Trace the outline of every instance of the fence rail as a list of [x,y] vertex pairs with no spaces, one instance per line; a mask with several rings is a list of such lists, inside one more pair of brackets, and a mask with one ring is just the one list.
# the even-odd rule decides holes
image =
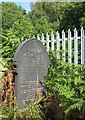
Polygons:
[[[67,35],[64,31],[63,29],[62,34],[60,38],[60,33],[57,31],[55,36],[53,32],[49,35],[48,33],[45,35],[44,36],[43,32],[41,36],[39,35],[36,36],[37,39],[41,41],[42,41],[43,45],[45,45],[48,53],[50,49],[50,47],[53,52],[56,50],[57,50],[57,59],[62,59],[64,61],[68,61],[69,63],[80,64],[85,64],[85,32],[83,28],[83,26],[80,31],[80,33],[78,37],[78,32],[75,27],[74,32],[73,36],[72,37],[72,33],[69,28]],[[34,35],[33,37],[35,37]]]

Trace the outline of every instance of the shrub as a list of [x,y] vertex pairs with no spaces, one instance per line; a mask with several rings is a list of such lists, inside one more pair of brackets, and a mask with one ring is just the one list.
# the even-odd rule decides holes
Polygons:
[[85,85],[85,73],[84,75],[85,66],[83,65],[77,65],[66,63],[60,60],[55,59],[57,58],[57,57],[55,53],[54,52],[54,56],[51,52],[50,57],[50,65],[47,77],[46,78],[46,83],[48,92],[50,95],[53,94],[58,94],[62,96],[61,100],[63,101],[61,103],[64,108],[66,114],[68,114],[71,110],[75,110],[76,109],[82,112],[80,113],[83,114],[84,114],[85,110],[85,89],[84,91]]

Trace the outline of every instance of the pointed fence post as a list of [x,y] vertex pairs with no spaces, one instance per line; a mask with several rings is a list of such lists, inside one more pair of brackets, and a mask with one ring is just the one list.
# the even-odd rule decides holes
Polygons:
[[[41,40],[42,44],[45,45],[46,45],[47,52],[49,52],[50,47],[51,49],[53,53],[55,49],[55,47],[54,45],[56,44],[57,54],[56,52],[57,56],[57,59],[61,59],[61,53],[60,55],[61,45],[61,41],[62,43],[62,59],[65,63],[66,59],[66,54],[67,56],[66,51],[67,48],[68,50],[68,62],[71,63],[73,62],[72,59],[72,50],[74,50],[73,53],[74,51],[74,56],[73,56],[74,58],[74,64],[78,64],[78,46],[79,48],[78,44],[78,40],[82,39],[81,40],[81,64],[85,64],[85,35],[83,27],[81,29],[81,36],[78,36],[78,33],[75,27],[74,32],[74,37],[71,36],[71,32],[69,28],[68,33],[68,38],[65,38],[65,33],[63,29],[62,33],[62,37],[60,40],[60,35],[58,31],[56,33],[56,40],[55,40],[53,32],[51,34],[51,40],[50,37],[47,32],[46,36],[45,38],[43,32],[40,38],[39,34],[37,35],[37,39],[40,40]],[[66,40],[68,40],[68,48],[65,47],[67,47],[66,44]],[[74,42],[74,49],[72,43]],[[33,35],[33,38],[35,38],[35,35]],[[51,46],[50,46],[50,42],[51,42]]]
[[54,35],[52,31],[51,36],[51,47],[53,53],[54,51]]
[[62,54],[62,59],[65,63],[65,33],[63,29],[62,34],[62,51],[63,49]]
[[68,62],[71,63],[72,63],[72,43],[71,36],[71,32],[69,28],[68,33]]
[[42,32],[41,38],[43,45],[45,45],[44,36],[44,34]]
[[33,35],[33,38],[35,38],[35,35]]
[[46,42],[47,52],[49,52],[49,36],[47,32],[46,37]]
[[74,30],[74,64],[78,64],[78,40],[77,36],[78,34],[76,28]]
[[81,31],[81,64],[85,64],[85,47],[84,34],[84,30],[82,26]]
[[37,35],[37,39],[40,40],[40,37],[38,33]]
[[56,33],[57,47],[57,59],[60,59],[60,39],[58,31]]

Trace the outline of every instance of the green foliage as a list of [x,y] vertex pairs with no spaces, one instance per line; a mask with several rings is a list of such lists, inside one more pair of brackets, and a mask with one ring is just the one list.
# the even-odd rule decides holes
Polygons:
[[19,20],[19,19],[14,22],[12,26],[12,30],[14,35],[15,35],[20,39],[24,39],[30,37],[32,37],[33,34],[35,34],[35,29],[30,20],[24,16],[23,15],[22,19]]
[[2,28],[5,30],[11,29],[15,35],[21,39],[23,38],[21,37],[25,38],[34,34],[47,33],[47,32],[50,33],[52,31],[61,31],[63,29],[67,31],[69,28],[73,30],[76,27],[78,30],[81,26],[85,26],[84,17],[85,19],[85,2],[75,3],[63,3],[41,2],[36,2],[32,4],[31,5],[31,12],[30,12],[27,14],[25,10],[24,10],[20,7],[18,7],[15,3],[9,2],[2,2]]
[[85,7],[85,2],[81,3],[55,3],[45,2],[47,3],[41,2],[37,2],[33,4],[31,4],[31,12],[30,12],[27,14],[25,10],[24,10],[20,7],[18,7],[15,3],[9,2],[2,2],[2,39],[2,45],[0,45],[0,48],[2,48],[2,50],[0,50],[0,53],[2,53],[2,57],[8,59],[8,60],[12,58],[17,47],[21,42],[30,36],[31,38],[33,35],[34,34],[39,34],[44,33],[46,34],[47,32],[50,33],[53,31],[65,29],[66,31],[68,28],[72,29],[75,27],[79,28],[79,27],[83,25],[84,27],[84,19],[85,15],[84,11]]
[[8,61],[12,59],[14,55],[14,53],[16,49],[22,41],[29,37],[33,37],[32,36],[35,32],[34,26],[32,24],[31,20],[29,18],[28,14],[26,14],[25,10],[24,10],[20,7],[18,7],[15,3],[9,2],[2,2],[2,33],[1,38],[2,36],[2,42],[0,44],[0,53],[4,59],[5,58]]
[[68,4],[70,3],[65,3],[62,5],[61,6],[61,10],[63,7],[64,11],[62,15],[62,19],[60,21],[60,29],[62,30],[63,29],[67,30],[68,29],[72,29],[76,28],[79,29],[80,27],[81,21],[80,23],[80,18],[83,16],[85,9],[83,6],[83,4],[85,4],[85,2],[83,3],[72,3]]
[[17,20],[21,20],[23,15],[24,17],[26,14],[24,10],[20,7],[18,7],[15,3],[11,2],[2,2],[2,28],[4,29],[8,29],[12,28],[13,23]]
[[48,33],[52,33],[50,32],[55,31],[51,28],[51,24],[47,21],[48,20],[44,17],[39,18],[41,19],[37,19],[37,24],[36,22],[35,27],[36,31],[35,34],[39,34],[46,33],[44,34]]
[[[42,1],[44,0],[40,0],[43,2],[38,2],[35,3],[31,5],[31,9],[32,11],[30,13],[30,18],[32,21],[33,25],[36,25],[38,19],[39,21],[42,17],[47,19],[48,23],[48,26],[50,23],[50,28],[54,30],[55,31],[59,30],[61,31],[63,29],[67,31],[67,29],[72,29],[72,30],[76,27],[78,30],[82,25],[85,26],[84,17],[85,19],[85,2],[77,3],[73,2],[75,3],[67,3],[63,2],[65,3],[60,2],[62,3],[56,2],[44,2]],[[41,26],[43,25],[41,24],[40,24]]]
[[1,117],[1,118],[12,119],[14,118],[14,114],[17,112],[18,108],[17,107],[15,108],[12,106],[8,107],[10,106],[2,106]]
[[[5,60],[1,58],[0,61],[0,72],[3,71],[7,70],[7,68],[9,65],[8,61],[9,61],[13,58],[15,50],[19,45],[25,38],[32,37],[33,34],[48,33],[46,32],[50,33],[52,31],[60,31],[63,29],[67,30],[68,29],[78,28],[78,30],[81,26],[85,27],[85,2],[81,3],[62,3],[38,2],[30,5],[32,10],[29,14],[25,13],[27,12],[20,7],[18,7],[15,3],[9,2],[2,2],[2,43],[0,43],[0,53]],[[58,94],[63,97],[61,97],[62,104],[64,107],[66,113],[67,113],[73,109],[77,109],[81,111],[82,113],[85,112],[85,89],[84,91],[85,85],[85,72],[82,72],[85,70],[85,66],[80,65],[76,65],[65,63],[62,61],[55,59],[57,58],[54,52],[54,55],[50,54],[50,65],[48,74],[46,79],[46,83],[49,94]],[[23,111],[20,109],[18,109],[20,113],[24,118],[25,119],[30,116],[31,117],[35,118],[36,117],[40,118],[40,114],[41,114],[40,108],[36,105],[28,102],[28,112],[26,109]],[[3,110],[3,118],[6,118],[10,116],[10,114],[16,113],[17,110],[15,110],[11,108],[7,108]],[[0,78],[2,75],[2,73],[0,73]]]
[[[6,60],[1,58],[0,59],[0,80],[4,74],[4,72],[8,70],[8,65]],[[0,85],[0,87],[1,87],[1,86]]]
[[33,118],[37,119],[35,118],[41,119],[43,119],[41,118],[45,116],[44,115],[41,110],[38,104],[37,105],[37,101],[36,100],[33,104],[32,102],[27,100],[28,101],[25,101],[28,107],[29,117],[27,113],[27,118]]
[[63,61],[55,59],[58,57],[54,54],[53,56],[51,53],[50,58],[50,65],[48,74],[46,79],[46,83],[48,90],[49,93],[52,94],[58,94],[62,96],[63,102],[64,103],[62,103],[65,109],[66,114],[67,113],[71,110],[77,108],[77,109],[83,111],[81,112],[85,112],[85,109],[81,109],[84,108],[85,108],[85,81],[83,75],[83,71],[85,68],[85,66],[79,65],[75,65],[63,62]]
[[15,3],[11,2],[2,2],[2,26],[3,30],[9,30],[7,31],[11,30],[13,33],[15,35],[20,38],[23,37],[28,37],[30,35],[34,34],[35,30],[34,31],[34,26],[32,24],[31,20],[29,18],[28,14],[26,14],[25,10],[24,10],[20,7],[18,7]]
[[85,29],[85,14],[84,12],[84,16],[80,18],[81,24],[81,28],[83,26]]
[[1,52],[2,57],[8,60],[11,60],[13,56],[15,51],[19,44],[20,44],[21,40],[14,35],[11,30],[7,31],[9,30],[4,30],[6,31],[3,31],[2,35],[2,39],[1,48],[3,49],[0,49],[0,54]]
[[28,107],[23,109],[18,108],[20,107],[14,106],[15,107],[11,106],[2,106],[2,109],[0,117],[2,118],[6,118],[13,119],[13,118],[17,120],[22,119],[26,120],[29,119],[41,119],[42,120],[42,116],[44,116],[41,110],[40,109],[40,108],[37,104],[37,102],[31,103],[30,101],[26,101]]

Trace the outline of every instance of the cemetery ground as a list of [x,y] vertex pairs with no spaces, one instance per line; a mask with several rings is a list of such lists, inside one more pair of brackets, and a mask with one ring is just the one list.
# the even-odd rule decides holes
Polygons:
[[[10,2],[1,2],[2,10],[1,16],[2,20],[2,32],[0,36],[1,37],[0,48],[0,77],[2,72],[4,73],[0,81],[0,120],[37,120],[35,119],[44,120],[85,120],[85,29],[85,2],[60,3],[54,2],[49,3],[45,2],[36,2],[30,5],[31,7],[31,11],[27,13],[23,8],[19,7],[14,3]],[[21,46],[22,49],[18,49],[17,56],[15,60],[17,60],[15,65],[11,64],[9,60],[13,60],[16,49],[26,38],[37,38],[43,44],[47,51],[49,55],[49,63],[48,74],[43,74],[47,71],[46,67],[47,65],[42,46],[38,44],[34,43],[30,45],[24,43],[25,47]],[[45,85],[42,91],[37,90],[36,80],[39,84],[39,88],[42,88],[40,84]],[[1,70],[1,63],[5,69]],[[35,101],[33,102],[30,100],[34,99],[35,94]],[[49,52],[51,48],[52,52]],[[43,79],[43,75],[47,75],[44,77]],[[42,82],[42,77],[44,82]],[[25,103],[26,109],[24,106]]]
[[[68,63],[67,60],[65,63],[65,56],[64,57],[63,61],[62,62],[63,55],[64,55],[67,55],[67,52],[59,51],[60,55],[53,51],[54,49],[54,42],[50,42],[52,43],[52,52],[48,51],[50,60],[49,65],[48,73],[46,77],[44,78],[43,79],[45,83],[46,87],[47,94],[46,95],[41,97],[41,94],[39,98],[39,99],[34,99],[36,100],[32,103],[28,98],[26,102],[25,99],[33,96],[29,93],[35,92],[34,93],[37,91],[35,82],[36,80],[35,78],[36,74],[41,75],[36,78],[40,77],[41,83],[42,81],[42,70],[45,74],[45,69],[47,72],[47,69],[45,68],[47,65],[46,61],[44,61],[44,57],[45,57],[42,51],[40,46],[35,47],[35,44],[38,44],[33,42],[34,46],[27,44],[26,46],[26,50],[24,49],[19,50],[16,58],[19,58],[20,62],[18,66],[18,73],[20,76],[15,80],[19,81],[17,84],[17,92],[15,92],[15,84],[14,73],[16,74],[15,76],[16,78],[17,72],[16,68],[17,68],[15,64],[15,67],[11,65],[11,67],[7,70],[9,71],[4,72],[4,75],[0,81],[1,85],[0,85],[2,101],[1,106],[1,113],[0,117],[3,119],[20,119],[24,120],[29,119],[54,120],[85,120],[85,65],[76,64],[79,62],[80,63],[84,63],[84,54],[84,49],[82,49],[82,57],[83,59],[78,61],[78,54],[80,59],[80,52],[79,50],[79,55],[75,48],[75,54],[74,56],[73,51],[70,50],[69,54],[72,52],[73,57],[69,57],[69,61],[76,61],[73,63]],[[34,82],[32,87],[33,87],[32,91],[28,92],[30,91],[24,88],[26,87],[26,80],[28,80],[28,78],[31,78],[31,75]],[[20,105],[24,106],[21,103],[23,99],[26,104],[28,108],[20,109],[16,101],[15,93],[19,95],[18,104],[20,101]],[[22,90],[29,96],[26,96],[25,94],[25,98],[18,93],[23,91],[19,91],[20,86],[25,89]],[[21,81],[26,76],[25,83],[25,85],[21,85]],[[74,44],[76,49],[78,44]],[[25,73],[23,78],[23,73],[21,75],[20,72]],[[81,45],[84,47],[83,41]],[[65,46],[65,40],[63,43]],[[40,50],[42,52],[39,52],[39,48]],[[7,64],[9,67],[9,62]],[[59,47],[61,46],[58,43]],[[36,98],[37,98],[37,94],[36,93]],[[45,67],[41,67],[41,66],[45,66]],[[10,55],[9,51],[8,54]],[[26,71],[23,70],[27,69],[26,70]],[[32,50],[30,49],[33,48]],[[30,70],[28,69],[31,68]],[[31,81],[30,84],[31,86]]]
[[[47,96],[41,98],[40,103],[37,99],[34,103],[29,102],[31,101],[26,101],[28,108],[24,109],[20,109],[16,104],[16,99],[14,96],[14,85],[13,72],[13,68],[9,69],[4,75],[4,76],[0,82],[1,82],[2,86],[2,105],[0,118],[2,118],[2,120],[8,119],[13,120],[11,119],[20,120],[18,119],[25,120],[34,119],[49,120],[47,119],[54,120],[85,120],[85,95],[84,86],[85,88],[84,76],[81,81],[81,70],[84,69],[83,66],[79,65],[75,66],[74,65],[70,65],[61,61],[56,60],[55,57],[53,59],[51,55],[50,59],[50,63],[51,63],[50,67],[48,71],[47,77],[45,78],[47,90]],[[66,71],[63,75],[61,74]],[[56,78],[57,76],[57,80]]]

